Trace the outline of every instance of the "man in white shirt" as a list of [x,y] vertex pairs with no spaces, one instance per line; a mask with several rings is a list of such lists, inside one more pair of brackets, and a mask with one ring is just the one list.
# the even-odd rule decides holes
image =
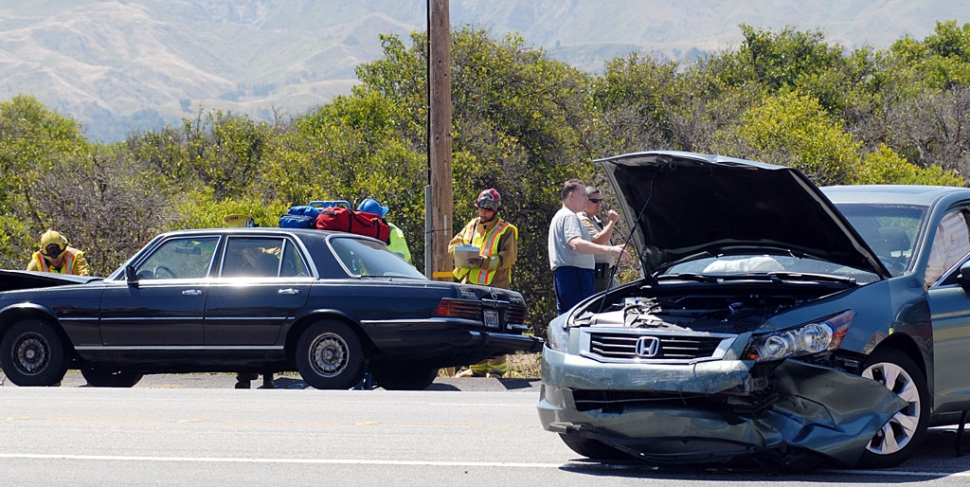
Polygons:
[[628,253],[619,245],[603,245],[592,242],[590,234],[576,214],[585,208],[587,197],[584,181],[577,179],[569,179],[564,185],[560,193],[562,208],[555,214],[550,225],[548,240],[548,248],[551,268],[554,272],[554,285],[557,302],[557,310],[559,314],[565,313],[576,304],[594,293],[593,282],[596,254],[608,254],[620,260],[628,257]]

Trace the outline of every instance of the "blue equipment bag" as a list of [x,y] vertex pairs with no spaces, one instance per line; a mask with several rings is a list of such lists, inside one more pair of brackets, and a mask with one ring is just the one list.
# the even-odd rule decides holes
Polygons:
[[287,214],[282,216],[279,223],[280,228],[315,228],[315,223],[318,216],[325,208],[339,207],[341,206],[350,209],[350,203],[345,200],[318,200],[309,202],[307,205],[297,206],[292,206],[289,210]]
[[298,215],[286,214],[281,217],[279,223],[279,227],[284,228],[315,228],[315,223],[316,219],[303,215]]

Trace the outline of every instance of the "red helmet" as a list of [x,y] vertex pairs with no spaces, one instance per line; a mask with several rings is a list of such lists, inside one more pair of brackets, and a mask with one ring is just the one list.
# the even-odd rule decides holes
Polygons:
[[476,199],[475,206],[482,209],[497,211],[500,205],[501,196],[495,188],[490,188],[481,192]]

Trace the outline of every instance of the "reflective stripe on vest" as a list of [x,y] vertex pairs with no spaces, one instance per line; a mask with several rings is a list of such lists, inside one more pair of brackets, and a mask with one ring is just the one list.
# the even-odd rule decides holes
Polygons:
[[[499,242],[502,235],[510,229],[514,229],[514,227],[506,222],[500,220],[491,230],[483,236],[476,231],[477,224],[466,226],[462,239],[465,243],[471,240],[471,244],[479,248],[481,256],[487,259],[499,252]],[[466,275],[468,275],[468,282],[481,285],[489,285],[494,277],[496,271],[487,269],[461,267],[453,271],[453,275],[460,280]],[[473,237],[469,239],[469,232],[473,233]]]
[[40,252],[35,252],[34,256],[38,262],[38,267],[43,272],[48,272],[66,274],[71,274],[72,272],[74,263],[76,259],[76,253],[72,249],[68,249],[61,267],[59,270],[55,269],[49,265],[46,259],[42,256]]

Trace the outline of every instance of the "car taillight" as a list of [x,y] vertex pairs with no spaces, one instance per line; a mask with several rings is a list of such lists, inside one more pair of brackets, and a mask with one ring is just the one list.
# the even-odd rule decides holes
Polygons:
[[525,322],[527,314],[527,310],[525,306],[511,306],[506,312],[506,322],[509,323],[523,324]]
[[432,316],[439,317],[449,317],[471,319],[480,321],[482,318],[482,307],[480,302],[476,301],[463,300],[451,298],[444,298],[439,302]]

